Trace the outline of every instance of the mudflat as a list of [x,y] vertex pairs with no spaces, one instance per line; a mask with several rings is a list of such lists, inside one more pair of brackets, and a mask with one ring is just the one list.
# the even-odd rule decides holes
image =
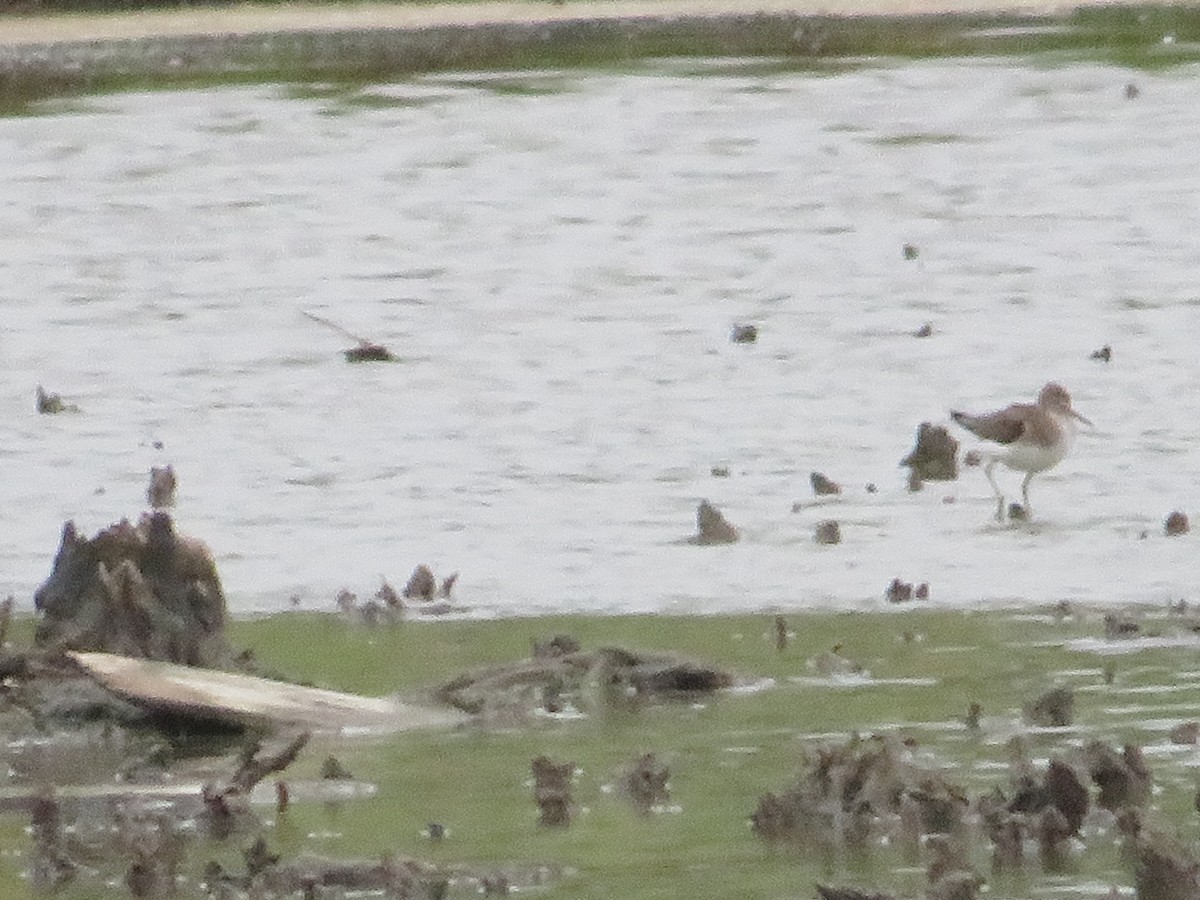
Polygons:
[[0,16],[0,45],[12,45],[216,35],[237,35],[377,29],[412,29],[587,20],[614,20],[647,18],[714,17],[760,13],[773,15],[894,16],[984,13],[988,14],[1063,15],[1076,8],[1136,5],[1105,0],[1073,0],[1064,3],[1041,0],[869,0],[665,0],[605,0],[598,2],[531,0],[527,2],[473,2],[432,4],[362,3],[342,5],[299,3],[268,6],[249,4],[203,9],[18,16]]

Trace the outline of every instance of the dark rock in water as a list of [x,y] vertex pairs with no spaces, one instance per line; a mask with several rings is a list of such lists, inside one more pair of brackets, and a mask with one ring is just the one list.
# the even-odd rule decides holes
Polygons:
[[111,653],[216,668],[229,664],[232,653],[223,633],[227,615],[224,595],[211,553],[200,541],[176,534],[169,514],[160,511],[144,516],[136,527],[125,520],[102,531],[90,540],[79,535],[73,522],[66,523],[50,577],[35,592],[35,606],[42,615],[36,631],[36,646]]
[[577,768],[573,762],[558,763],[545,756],[540,756],[531,761],[531,770],[535,780],[534,797],[540,812],[540,824],[549,827],[565,827],[570,824],[573,808],[571,793],[571,781]]
[[904,259],[909,261],[914,260],[918,257],[919,253],[918,249],[913,243],[905,243],[902,247],[902,255]]
[[901,603],[911,601],[913,597],[913,584],[902,581],[898,576],[892,580],[885,592],[885,596],[889,603]]
[[920,475],[916,469],[910,469],[908,477],[906,482],[906,486],[909,492],[914,493],[918,492],[923,489],[924,484]]
[[1114,812],[1127,807],[1143,807],[1149,799],[1153,785],[1153,779],[1140,748],[1132,744],[1126,744],[1120,753],[1100,741],[1093,741],[1084,749],[1084,756],[1090,778],[1100,788],[1096,801],[1098,806]]
[[710,470],[710,474],[714,477],[725,478],[730,477],[731,473],[730,468],[724,465],[713,465]]
[[814,540],[819,544],[837,544],[841,541],[840,527],[837,521],[831,520],[826,520],[819,523],[816,527],[814,535]]
[[731,341],[735,343],[754,343],[757,339],[758,335],[758,331],[756,326],[752,324],[735,324],[732,329],[731,334]]
[[969,467],[979,467],[982,463],[982,454],[977,450],[972,449],[967,451],[963,457],[963,465]]
[[1190,529],[1189,519],[1186,514],[1180,511],[1173,511],[1167,518],[1164,525],[1164,531],[1167,536],[1176,536],[1188,533]]
[[932,336],[933,332],[933,328],[931,323],[924,323],[913,333],[916,338],[924,338]]
[[1124,95],[1126,99],[1130,100],[1138,98],[1141,92],[1139,87],[1133,81],[1126,84],[1124,91]]
[[914,449],[899,464],[908,467],[923,481],[954,480],[958,476],[957,459],[959,443],[948,431],[945,427],[924,422],[919,425]]
[[923,581],[914,588],[914,599],[921,601],[928,600],[930,595],[929,583]]
[[1028,521],[1028,511],[1021,504],[1013,502],[1008,505],[1007,514],[1009,520],[1019,522]]
[[727,521],[717,509],[706,500],[702,500],[697,511],[698,534],[688,539],[690,543],[701,545],[711,545],[732,543],[737,541],[740,536],[737,529]]
[[1101,348],[1091,353],[1089,357],[1090,359],[1107,363],[1111,360],[1112,352],[1110,345],[1106,345]]
[[1045,727],[1065,727],[1072,724],[1074,709],[1074,694],[1069,688],[1060,687],[1051,689],[1024,706],[1024,717],[1033,724]]
[[810,475],[810,481],[814,494],[818,496],[833,495],[840,494],[842,490],[841,486],[821,473],[813,471]]
[[668,767],[660,763],[653,753],[647,753],[638,759],[621,777],[620,786],[623,793],[627,795],[641,813],[650,813],[656,806],[661,807],[669,802],[670,796],[668,785],[670,771]]
[[163,467],[152,467],[150,471],[150,480],[147,492],[147,500],[150,507],[156,509],[172,506],[175,504],[175,494],[177,486],[177,478],[172,465],[169,464]]

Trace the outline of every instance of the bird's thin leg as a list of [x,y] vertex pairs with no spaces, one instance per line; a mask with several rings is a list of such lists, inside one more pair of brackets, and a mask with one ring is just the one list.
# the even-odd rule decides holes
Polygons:
[[997,505],[996,520],[1000,522],[1004,521],[1004,506],[1005,502],[1004,497],[993,475],[993,471],[999,460],[993,458],[984,468],[985,474],[991,485],[997,499]]
[[1023,480],[1022,487],[1022,495],[1025,512],[1027,518],[1032,518],[1032,513],[1028,493],[1028,488],[1034,473],[1029,471]]

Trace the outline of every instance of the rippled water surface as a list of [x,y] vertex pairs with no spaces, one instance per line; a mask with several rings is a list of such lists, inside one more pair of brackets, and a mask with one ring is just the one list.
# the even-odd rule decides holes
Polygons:
[[[929,582],[936,605],[1162,602],[1192,593],[1196,539],[1162,537],[1167,512],[1192,509],[1200,471],[1196,261],[1200,250],[1200,77],[1193,66],[1148,75],[1095,64],[941,60],[802,72],[742,61],[662,63],[625,72],[434,76],[360,89],[274,86],[108,96],[42,107],[40,115],[0,120],[0,349],[5,383],[0,465],[0,589],[26,604],[49,568],[66,518],[90,532],[144,508],[148,467],[171,461],[181,477],[177,524],[212,545],[234,611],[330,606],[340,586],[369,596],[383,574],[399,586],[418,562],[461,574],[457,598],[479,614],[879,606],[891,578]],[[1034,526],[1000,527],[981,471],[910,494],[899,466],[920,422],[1031,396],[1049,379],[1061,380],[1096,426],[1057,470],[1033,482]],[[398,364],[349,365],[340,358],[348,340],[302,316],[304,310],[332,319],[399,352]],[[744,531],[740,544],[712,549],[683,545],[704,497]],[[38,417],[32,395],[39,382],[81,406],[80,413]],[[814,469],[844,484],[842,497],[818,503],[808,484]],[[842,522],[841,545],[815,545],[813,525],[828,517]],[[735,322],[759,325],[756,345],[730,343]],[[1114,350],[1109,364],[1088,359],[1104,343]],[[1000,474],[1015,495],[1020,477]]]

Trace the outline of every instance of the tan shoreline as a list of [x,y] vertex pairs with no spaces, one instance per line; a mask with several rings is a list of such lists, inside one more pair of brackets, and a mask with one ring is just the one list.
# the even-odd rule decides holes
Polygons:
[[[590,20],[691,17],[763,13],[778,15],[896,16],[976,13],[992,15],[1011,13],[1039,16],[1063,15],[1077,8],[1138,5],[1117,0],[1071,0],[1051,3],[1046,0],[1002,0],[993,4],[982,0],[743,0],[613,0],[553,3],[548,0],[513,2],[500,1],[414,5],[371,2],[343,5],[297,3],[266,7],[247,4],[223,8],[100,14],[73,14],[0,17],[0,47],[65,42],[119,41],[163,37],[186,37],[354,30],[411,30],[442,27]],[[1186,5],[1183,1],[1167,5]]]

